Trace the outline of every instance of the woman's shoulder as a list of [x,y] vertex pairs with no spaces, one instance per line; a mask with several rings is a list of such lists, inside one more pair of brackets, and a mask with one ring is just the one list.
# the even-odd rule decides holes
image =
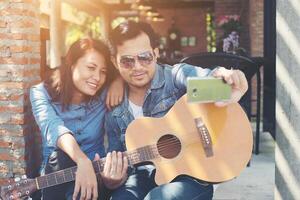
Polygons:
[[48,96],[48,93],[45,85],[44,82],[41,82],[35,85],[31,86],[30,91],[31,92],[37,92],[42,93],[40,92],[47,94]]
[[105,88],[101,89],[101,91],[92,98],[92,100],[98,102],[103,102],[101,103],[105,102],[107,93],[107,89],[108,90],[106,86]]
[[34,89],[40,90],[45,89],[44,82],[41,82],[37,84],[31,86],[31,89],[36,90]]
[[44,82],[41,82],[35,85],[31,86],[30,91],[30,98],[41,98],[39,97],[43,96],[47,98],[50,99],[50,95],[49,95],[45,86]]
[[91,99],[89,102],[82,103],[81,105],[84,105],[88,107],[89,108],[94,108],[98,107],[102,109],[101,107],[105,107],[105,104],[107,92],[107,88],[103,88],[101,91],[92,98]]

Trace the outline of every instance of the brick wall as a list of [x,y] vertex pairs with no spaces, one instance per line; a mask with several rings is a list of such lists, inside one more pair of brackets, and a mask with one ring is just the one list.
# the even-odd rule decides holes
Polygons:
[[0,184],[8,178],[19,176],[26,173],[26,165],[27,167],[27,174],[31,174],[36,169],[37,159],[31,159],[30,163],[28,158],[32,158],[36,153],[41,151],[36,149],[39,145],[34,145],[35,141],[39,140],[39,136],[35,135],[36,131],[31,114],[28,97],[29,87],[33,84],[39,81],[40,56],[39,13],[39,4],[38,0],[5,0],[0,2]]
[[192,47],[183,47],[182,50],[185,54],[188,54],[200,52],[207,52],[206,29],[206,9],[198,8],[185,8],[181,9],[159,9],[158,11],[162,14],[166,21],[160,22],[152,22],[151,24],[156,32],[161,36],[168,37],[168,31],[171,27],[173,17],[175,20],[175,27],[179,29],[181,36],[187,36],[185,37],[196,36],[196,46]]
[[[164,22],[152,22],[152,25],[156,31],[162,36],[167,36],[168,29],[171,27],[172,18],[176,18],[176,27],[179,28],[182,36],[196,36],[197,43],[195,47],[183,47],[182,50],[185,54],[189,54],[199,52],[206,52],[207,43],[206,36],[206,22],[205,16],[207,12],[207,9],[213,10],[216,19],[221,16],[226,15],[240,15],[243,29],[240,35],[240,46],[246,49],[249,55],[262,55],[263,47],[263,1],[259,0],[216,0],[213,8],[206,8],[162,9],[157,10],[164,16],[165,20]],[[223,35],[222,29],[217,28],[217,40],[220,40]]]

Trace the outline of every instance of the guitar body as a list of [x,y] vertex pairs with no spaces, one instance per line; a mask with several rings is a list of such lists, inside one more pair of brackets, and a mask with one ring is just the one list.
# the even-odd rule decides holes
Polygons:
[[[151,160],[156,168],[156,175],[155,180],[157,184],[168,183],[177,176],[181,174],[189,175],[207,182],[222,182],[230,180],[239,175],[246,166],[250,159],[252,152],[253,139],[251,127],[246,114],[238,103],[234,103],[224,107],[216,107],[213,103],[197,104],[191,104],[187,103],[187,98],[185,94],[184,96],[180,98],[166,115],[161,118],[153,118],[145,117],[134,120],[128,127],[126,133],[126,146],[128,151],[140,148],[149,145],[156,146],[159,156]],[[205,129],[203,136],[198,132]],[[209,147],[205,146],[206,142],[212,145]]]

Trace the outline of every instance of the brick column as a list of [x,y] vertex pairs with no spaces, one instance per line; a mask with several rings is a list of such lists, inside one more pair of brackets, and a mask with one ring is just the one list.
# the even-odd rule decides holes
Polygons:
[[249,18],[250,44],[250,51],[252,56],[263,56],[264,46],[264,1],[260,0],[250,0],[249,4],[249,10],[250,14]]
[[[254,56],[252,57],[261,56],[261,58],[264,54],[264,1],[260,0],[249,0],[249,32],[250,48],[249,55]],[[256,90],[257,80],[255,77],[252,82],[252,93],[253,99],[257,99],[257,92]],[[252,113],[256,113],[256,108],[255,106],[256,102],[252,102]],[[263,68],[261,68],[261,72],[263,75]]]
[[[32,119],[28,95],[30,86],[40,80],[39,76],[40,62],[40,36],[39,13],[39,0],[5,0],[0,2],[0,184],[8,178],[16,177],[26,173],[31,174],[36,168],[33,163],[38,163],[38,161],[33,159],[33,152],[37,152],[35,142],[39,137],[35,136],[34,120]],[[26,172],[26,165],[28,170]]]

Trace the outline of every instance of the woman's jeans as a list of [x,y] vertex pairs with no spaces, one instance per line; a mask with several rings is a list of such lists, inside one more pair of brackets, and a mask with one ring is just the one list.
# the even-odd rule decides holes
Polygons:
[[[73,192],[74,192],[75,182],[73,182],[75,181],[55,186],[47,188],[42,190],[42,199],[45,200],[72,200]],[[71,167],[76,165],[74,161],[68,157],[68,155],[61,150],[57,148],[50,156],[46,165],[45,170],[44,170],[46,175],[47,174],[63,169]],[[97,199],[108,199],[107,196],[109,192],[108,190],[103,187],[101,187],[101,192],[100,190],[99,183],[98,186],[98,194],[99,198]],[[80,199],[80,193],[77,198],[78,199]]]

